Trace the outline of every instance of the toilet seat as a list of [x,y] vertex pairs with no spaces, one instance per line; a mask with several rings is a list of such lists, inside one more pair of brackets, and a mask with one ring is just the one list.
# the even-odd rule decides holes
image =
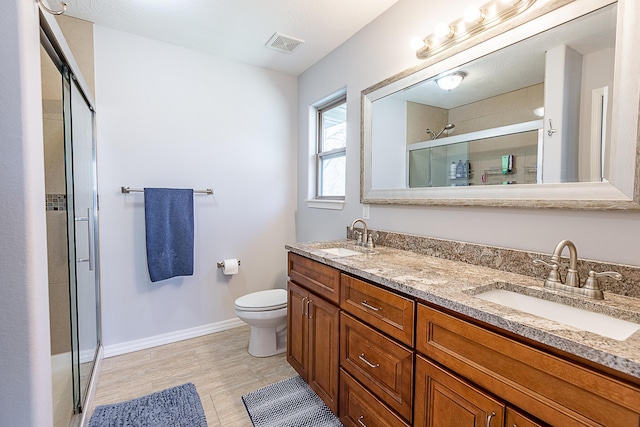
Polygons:
[[273,289],[271,290],[261,291],[248,294],[238,298],[235,302],[235,309],[243,311],[271,311],[286,308],[287,304],[287,291],[283,289]]

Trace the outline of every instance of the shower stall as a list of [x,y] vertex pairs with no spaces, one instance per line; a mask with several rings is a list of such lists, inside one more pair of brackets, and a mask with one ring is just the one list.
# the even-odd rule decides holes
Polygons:
[[41,12],[41,63],[45,172],[45,180],[49,285],[49,296],[54,427],[67,427],[78,419],[74,415],[83,411],[90,393],[92,376],[101,355],[98,232],[98,205],[96,171],[95,113],[92,96],[86,86],[55,19]]

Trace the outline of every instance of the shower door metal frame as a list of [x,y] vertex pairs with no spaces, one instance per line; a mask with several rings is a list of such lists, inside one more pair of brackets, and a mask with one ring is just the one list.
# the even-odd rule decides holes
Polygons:
[[[73,389],[74,413],[82,412],[82,419],[75,424],[82,425],[87,412],[81,410],[90,401],[95,390],[94,376],[99,370],[103,352],[101,322],[100,281],[98,247],[98,213],[99,205],[97,189],[96,145],[95,102],[87,84],[73,55],[54,17],[40,10],[40,36],[41,44],[63,76],[63,93],[65,90],[64,86],[68,85],[69,95],[72,91],[71,85],[75,86],[91,113],[92,145],[93,201],[92,211],[86,215],[90,225],[89,232],[95,237],[90,243],[93,247],[94,260],[93,269],[95,273],[96,349],[93,358],[93,369],[88,384],[81,390],[80,386],[78,345],[77,324],[76,318],[76,331],[72,333],[72,341],[75,340],[75,346],[72,346],[73,368],[74,372],[73,379],[74,384]],[[75,242],[69,242],[69,276],[73,281],[71,288],[75,287],[77,261],[75,251]],[[67,223],[75,232],[76,222],[73,200],[68,200],[68,204],[72,211]],[[70,106],[71,100],[63,100],[65,113]],[[72,131],[65,124],[65,141]],[[65,152],[65,163],[71,160]],[[67,164],[64,168],[73,168],[72,164]]]

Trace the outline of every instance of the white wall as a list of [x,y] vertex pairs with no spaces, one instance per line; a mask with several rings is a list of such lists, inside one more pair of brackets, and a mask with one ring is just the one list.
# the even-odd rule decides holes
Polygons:
[[[451,0],[434,7],[433,3],[420,0],[401,0],[383,15],[300,76],[298,89],[299,109],[299,160],[298,210],[296,228],[298,241],[321,240],[344,237],[346,227],[355,218],[361,216],[362,210],[359,201],[360,91],[419,62],[407,45],[412,35],[427,35],[438,21],[451,22],[460,16],[467,4],[467,0]],[[631,264],[640,265],[640,219],[639,213],[469,207],[428,207],[371,205],[369,225],[374,228],[534,251],[551,252],[560,239],[568,238],[577,243],[579,257]],[[308,175],[308,124],[305,119],[308,105],[343,86],[347,87],[348,120],[346,205],[342,211],[311,209],[305,203]]]
[[0,18],[0,194],[2,198],[3,213],[0,217],[0,405],[1,426],[47,427],[52,425],[51,376],[49,335],[46,235],[43,138],[40,78],[40,54],[37,3],[20,0],[4,1]]
[[[296,77],[226,60],[96,25],[95,38],[97,116],[103,328],[103,340],[106,347],[179,331],[214,324],[235,318],[234,299],[246,293],[286,285],[286,244],[294,240],[295,178]],[[142,187],[213,188],[214,196],[195,195],[195,275],[151,283],[146,265],[143,193],[120,194],[120,186]],[[242,263],[239,274],[230,278],[222,275],[215,263],[226,258],[240,258]]]

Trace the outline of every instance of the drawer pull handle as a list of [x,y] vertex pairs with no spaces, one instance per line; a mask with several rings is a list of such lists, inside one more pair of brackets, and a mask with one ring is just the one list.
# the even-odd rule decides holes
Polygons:
[[496,416],[496,413],[492,411],[492,413],[488,416],[487,421],[487,427],[490,427],[490,424],[493,417]]
[[368,365],[369,367],[373,368],[377,368],[381,365],[377,364],[373,364],[367,360],[366,361],[365,355],[363,352],[359,357],[359,359]]
[[308,298],[304,297],[302,299],[302,310],[303,316],[306,316],[308,313],[305,312],[305,302],[307,299]]
[[381,308],[377,308],[368,304],[366,300],[361,302],[361,305],[365,306],[365,307],[374,311],[379,311],[383,309]]
[[306,314],[309,319],[313,319],[313,317],[308,314],[310,314],[310,310],[309,309],[310,304],[312,304],[312,300],[308,299],[306,305]]
[[360,416],[357,421],[358,421],[359,424],[363,427],[367,427],[362,420],[364,419],[364,416]]

